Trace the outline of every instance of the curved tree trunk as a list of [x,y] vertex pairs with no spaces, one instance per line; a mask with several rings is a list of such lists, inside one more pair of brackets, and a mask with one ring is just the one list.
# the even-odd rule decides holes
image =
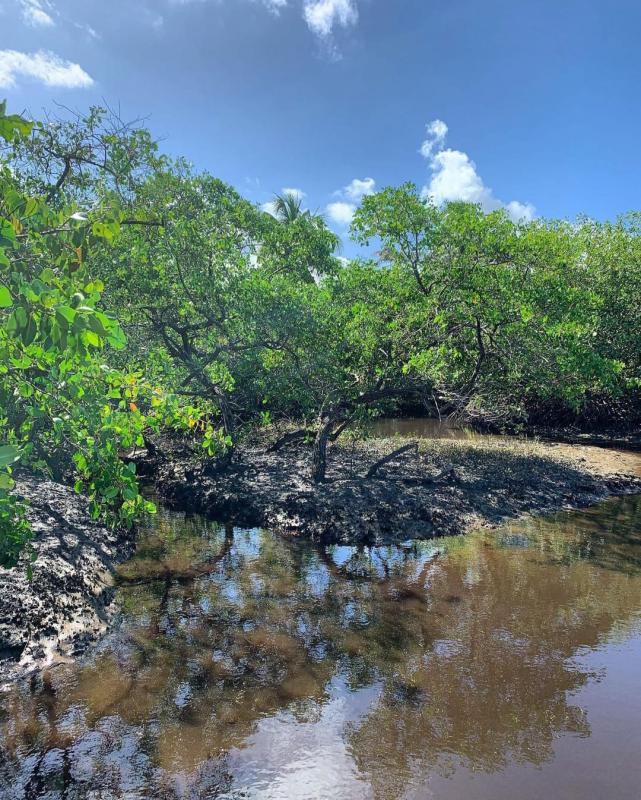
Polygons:
[[311,435],[312,431],[306,428],[304,428],[285,434],[268,447],[266,451],[268,453],[276,452],[288,445],[304,440],[306,437]]
[[387,455],[377,460],[369,469],[366,474],[366,479],[370,479],[374,477],[380,468],[404,453],[411,451],[418,453],[418,442],[414,441],[396,449]]

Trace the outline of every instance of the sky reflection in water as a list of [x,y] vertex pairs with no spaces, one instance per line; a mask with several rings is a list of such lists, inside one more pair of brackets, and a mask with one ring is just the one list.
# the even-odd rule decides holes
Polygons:
[[0,698],[0,743],[5,755],[0,771],[0,797],[95,798],[439,798],[639,797],[641,740],[641,569],[641,498],[611,499],[593,510],[509,525],[497,531],[398,547],[317,549],[308,542],[288,541],[264,531],[237,530],[163,511],[141,538],[136,557],[120,568],[123,623],[83,665],[58,665],[43,684],[18,686]]

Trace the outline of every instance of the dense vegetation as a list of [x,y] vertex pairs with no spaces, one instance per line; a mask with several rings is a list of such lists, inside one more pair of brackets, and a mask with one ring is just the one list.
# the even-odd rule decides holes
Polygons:
[[0,118],[0,564],[13,566],[30,535],[23,508],[13,492],[16,465],[69,482],[90,496],[92,513],[114,524],[127,524],[152,507],[141,496],[127,452],[164,427],[184,430],[222,467],[241,441],[257,427],[285,420],[313,439],[309,468],[315,481],[324,479],[326,443],[348,423],[396,404],[421,404],[433,414],[461,414],[495,426],[580,418],[617,423],[637,408],[641,374],[641,332],[637,323],[641,294],[641,216],[632,214],[613,223],[552,221],[512,222],[502,210],[486,214],[476,206],[457,202],[437,208],[410,183],[366,197],[354,218],[351,234],[373,256],[349,261],[336,257],[339,241],[319,216],[303,210],[294,196],[276,198],[273,215],[258,208],[220,180],[160,154],[148,132],[94,108],[87,117],[35,124],[7,114],[2,104]]

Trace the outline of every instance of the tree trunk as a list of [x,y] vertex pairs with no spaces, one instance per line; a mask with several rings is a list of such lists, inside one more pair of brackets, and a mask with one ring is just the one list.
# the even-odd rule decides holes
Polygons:
[[336,417],[332,415],[324,417],[319,427],[313,444],[312,463],[312,471],[311,476],[313,481],[318,483],[325,480],[326,470],[326,455],[327,443],[333,428],[337,421]]
[[371,466],[366,474],[366,479],[371,479],[375,475],[379,468],[393,460],[397,457],[411,450],[412,450],[418,453],[418,442],[412,442],[399,448],[378,460]]
[[155,458],[158,454],[158,448],[147,434],[146,431],[143,431],[143,437],[144,445],[150,458]]
[[268,453],[273,453],[288,445],[301,441],[311,435],[312,431],[306,428],[304,428],[285,434],[268,447],[266,451]]
[[218,460],[219,466],[223,468],[227,466],[231,463],[235,449],[235,430],[233,417],[225,394],[221,389],[215,393],[220,407],[223,425],[223,429],[225,433],[229,438],[231,443],[226,448],[225,452]]
[[234,427],[233,416],[230,410],[227,398],[222,390],[221,392],[217,393],[217,397],[221,411],[224,433],[234,442]]

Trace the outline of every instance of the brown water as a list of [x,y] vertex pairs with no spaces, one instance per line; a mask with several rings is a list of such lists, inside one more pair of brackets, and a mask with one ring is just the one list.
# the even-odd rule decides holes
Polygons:
[[480,438],[484,435],[477,433],[470,428],[453,422],[445,418],[441,420],[433,418],[409,417],[402,418],[382,417],[374,420],[369,424],[368,429],[373,436],[384,437],[393,437],[397,436],[411,438],[448,439],[460,440]]
[[580,798],[638,800],[641,787],[641,498],[612,499],[590,510],[440,541],[364,549],[335,546],[323,549],[256,530],[236,530],[162,511],[140,541],[136,557],[121,567],[122,624],[83,665],[59,665],[32,685],[18,685],[0,697],[0,797],[13,799],[210,798],[354,799],[525,800]]

